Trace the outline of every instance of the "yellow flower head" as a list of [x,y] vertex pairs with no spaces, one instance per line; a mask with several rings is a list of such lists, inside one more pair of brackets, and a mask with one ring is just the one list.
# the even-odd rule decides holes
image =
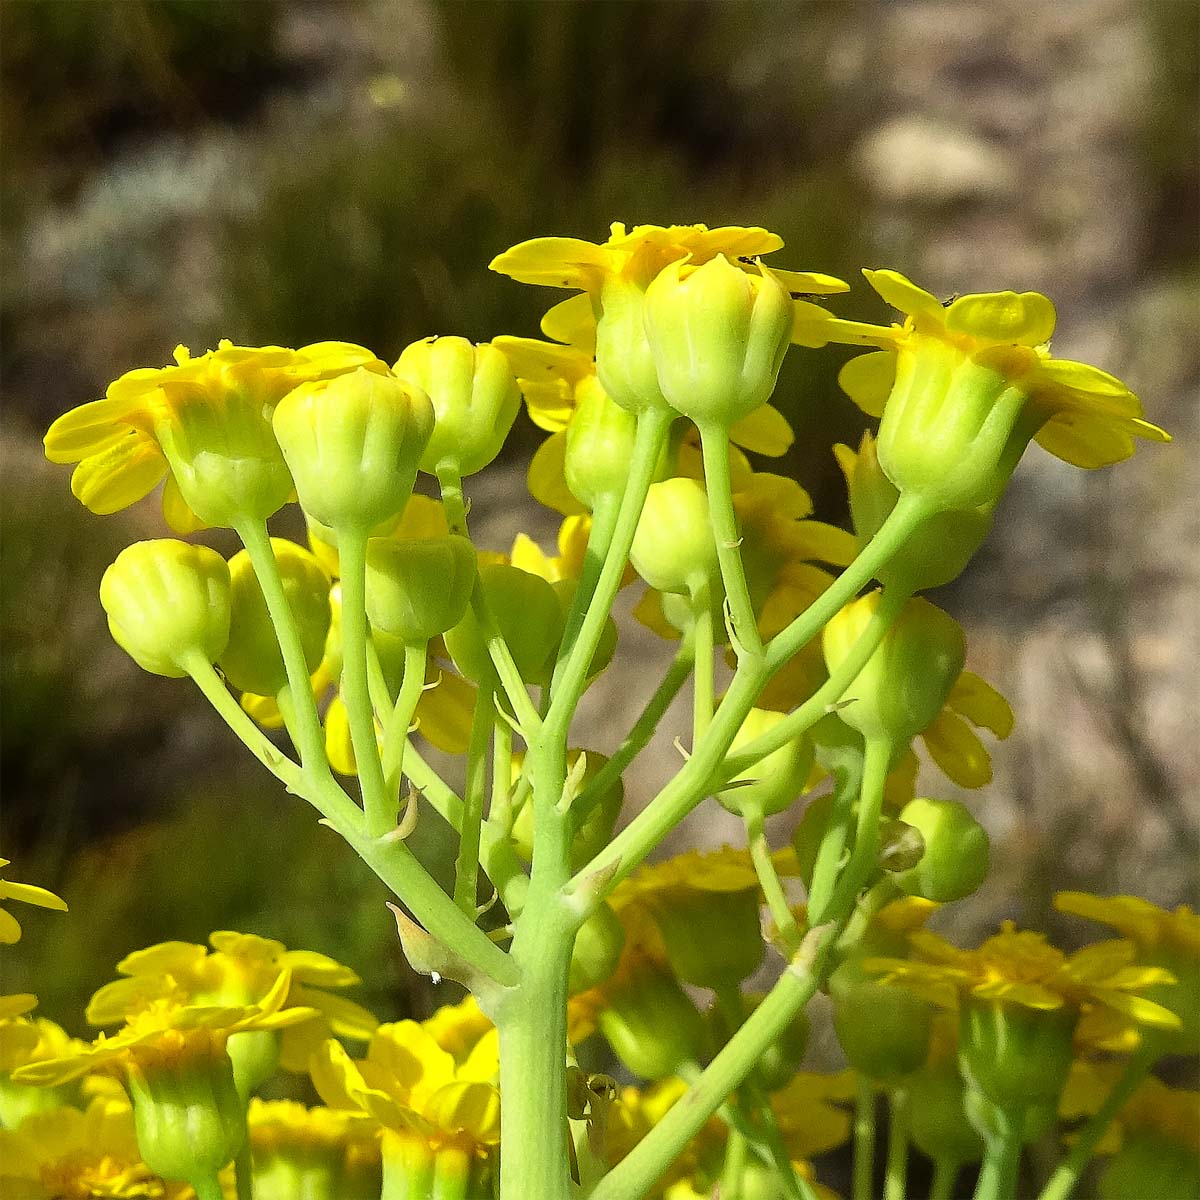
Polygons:
[[378,1138],[376,1125],[367,1115],[317,1106],[311,1108],[294,1101],[266,1101],[253,1096],[249,1102],[247,1116],[250,1141],[256,1155],[292,1150],[325,1151],[354,1151],[358,1160],[379,1160]]
[[1143,420],[1139,399],[1121,382],[1097,367],[1052,357],[1048,346],[1057,320],[1052,302],[1040,293],[997,292],[962,295],[946,305],[902,275],[892,270],[863,270],[868,282],[887,303],[904,314],[903,324],[886,328],[836,320],[819,311],[809,315],[813,339],[880,346],[882,350],[850,360],[839,376],[843,388],[866,414],[880,418],[897,379],[912,371],[915,358],[925,347],[941,347],[957,356],[999,372],[1025,396],[1025,408],[1037,442],[1050,453],[1080,468],[1098,468],[1132,456],[1136,437],[1162,442],[1171,440],[1163,430]]
[[[0,901],[15,900],[40,907],[64,912],[68,910],[66,902],[49,890],[33,885],[7,881],[0,877]],[[20,940],[22,931],[18,920],[4,908],[0,908],[0,944],[14,944]],[[0,874],[9,865],[11,860],[0,858]]]
[[942,1007],[956,1008],[961,1000],[1003,1003],[1038,1011],[1109,1009],[1133,1023],[1168,1029],[1178,1027],[1178,1016],[1138,994],[1172,979],[1166,970],[1136,965],[1137,949],[1130,941],[1117,940],[1091,945],[1069,956],[1051,945],[1041,932],[1018,931],[1012,921],[1005,921],[1000,932],[974,950],[961,950],[927,930],[910,933],[911,958],[905,960],[882,958],[866,960],[867,969],[882,973],[888,982],[901,982]]
[[191,1191],[185,1184],[165,1182],[142,1163],[131,1109],[127,1101],[98,1097],[84,1110],[68,1106],[30,1115],[17,1130],[0,1130],[0,1192],[9,1200],[99,1200],[179,1200]]
[[93,1071],[142,1076],[197,1060],[215,1061],[224,1057],[228,1039],[237,1033],[279,1030],[317,1017],[315,1009],[299,1007],[284,1008],[291,983],[289,973],[284,970],[257,1004],[189,1004],[177,996],[156,999],[132,1012],[122,1029],[112,1036],[101,1033],[93,1042],[55,1058],[29,1063],[13,1073],[14,1082],[45,1086],[64,1084]]
[[431,1031],[410,1020],[380,1026],[371,1038],[366,1058],[352,1061],[338,1042],[330,1040],[313,1056],[310,1067],[317,1091],[331,1108],[364,1114],[387,1132],[415,1135],[433,1151],[443,1146],[469,1147],[475,1154],[488,1155],[499,1143],[499,1092],[492,1082],[498,1068],[494,1039],[484,1038],[460,1065],[437,1041]]
[[1102,897],[1082,892],[1058,892],[1054,899],[1055,907],[1062,911],[1109,926],[1138,945],[1144,954],[1168,949],[1193,959],[1200,959],[1200,917],[1188,905],[1180,905],[1173,911],[1165,910],[1140,897],[1125,895]]
[[204,406],[219,414],[244,411],[269,420],[271,408],[290,390],[302,383],[331,378],[360,367],[383,372],[387,367],[362,347],[340,342],[322,342],[294,350],[278,347],[238,347],[223,339],[218,348],[194,359],[183,345],[175,349],[176,364],[161,368],[137,368],[109,384],[105,398],[73,409],[56,420],[45,436],[45,452],[53,463],[78,463],[72,479],[73,494],[95,514],[114,513],[140,500],[167,476],[162,508],[168,524],[178,532],[191,532],[203,526],[184,500],[163,451],[163,440],[189,407]]
[[103,986],[91,999],[85,1016],[95,1026],[134,1020],[142,1011],[163,1000],[185,1005],[258,1004],[284,979],[287,983],[281,1009],[307,1008],[310,1019],[292,1029],[284,1039],[283,1062],[293,1070],[306,1070],[308,1054],[330,1034],[359,1039],[369,1038],[379,1021],[364,1008],[328,990],[348,987],[362,982],[353,970],[318,952],[288,949],[277,940],[229,931],[218,931],[210,936],[211,950],[201,944],[167,942],[132,953],[118,964],[117,971],[125,977]]

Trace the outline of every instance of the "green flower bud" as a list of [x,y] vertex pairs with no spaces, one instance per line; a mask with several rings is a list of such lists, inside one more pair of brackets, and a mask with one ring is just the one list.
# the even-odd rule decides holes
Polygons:
[[647,339],[644,314],[645,286],[616,274],[609,274],[604,281],[596,309],[596,365],[599,382],[614,402],[633,414],[654,408],[665,409],[668,405],[661,392],[654,358]]
[[1079,1014],[1071,1006],[1053,1010],[1035,1010],[1019,1005],[964,997],[960,1011],[959,1064],[970,1087],[1005,1111],[1043,1104],[1056,1105],[1073,1060],[1073,1037]]
[[595,376],[589,376],[575,387],[575,407],[565,431],[564,476],[570,493],[590,511],[603,497],[621,494],[624,489],[634,441],[636,418],[631,412],[614,403]]
[[651,485],[633,540],[630,557],[635,568],[651,587],[663,592],[687,593],[698,584],[719,579],[719,567],[707,496],[703,485],[694,479],[677,477]]
[[[875,573],[882,584],[913,593],[944,585],[956,579],[966,567],[991,529],[995,504],[986,504],[971,508],[936,512],[924,520],[905,541],[903,548]],[[880,467],[874,439],[869,433],[864,435],[857,454],[843,447],[835,447],[847,481],[852,521],[860,549],[871,539],[895,507],[900,493]]]
[[969,355],[948,340],[928,336],[898,358],[895,383],[886,403],[878,432],[879,463],[900,492],[921,496],[938,509],[969,509],[996,504],[1031,438],[1045,421],[1045,412],[1032,403],[1020,380],[1021,362],[1032,355],[1027,347],[994,346]]
[[410,643],[424,643],[457,625],[466,613],[476,578],[476,551],[466,537],[448,535],[443,537],[398,540],[387,538],[370,539],[367,552],[366,607],[372,627]]
[[[842,721],[869,737],[885,737],[904,745],[931,724],[941,711],[955,681],[962,672],[965,656],[965,639],[960,626],[948,614],[920,597],[907,602],[897,621],[846,692],[845,699],[854,701],[837,712]],[[882,595],[875,591],[845,606],[827,625],[822,636],[827,668],[832,672],[845,660],[877,609]]]
[[617,967],[625,941],[625,929],[609,904],[603,902],[581,927],[576,937],[571,959],[568,990],[573,995],[599,985],[611,977]]
[[872,1079],[893,1082],[917,1070],[925,1062],[929,1049],[934,1013],[932,1005],[905,988],[881,982],[866,975],[857,959],[849,959],[835,970],[829,980],[829,991],[833,1004],[835,1032],[851,1066]]
[[620,976],[608,985],[608,1003],[597,1016],[600,1030],[624,1065],[635,1074],[650,1080],[661,1079],[676,1073],[683,1063],[702,1060],[708,1044],[703,1019],[676,979],[666,967],[646,961],[624,978]]
[[894,874],[894,881],[906,893],[942,903],[962,899],[976,891],[986,877],[989,865],[989,841],[985,832],[962,803],[916,798],[901,811],[900,820],[920,831],[926,848],[918,863],[910,869]]
[[[555,590],[545,579],[507,564],[498,563],[482,566],[479,571],[480,583],[492,616],[511,653],[521,677],[529,683],[540,684],[547,680],[563,630],[562,610]],[[472,610],[468,609],[459,623],[445,633],[445,645],[455,665],[462,675],[477,683],[493,677],[493,667],[480,629]]]
[[264,521],[280,509],[292,496],[293,482],[273,432],[269,409],[250,398],[233,397],[218,405],[200,393],[194,403],[176,401],[155,420],[155,433],[185,502],[206,526],[233,527],[244,521]]
[[236,1156],[246,1137],[245,1102],[235,1087],[232,1064],[222,1048],[218,1053],[208,1037],[188,1036],[177,1054],[165,1055],[153,1068],[129,1067],[128,1086],[133,1106],[139,1150],[147,1167],[165,1178],[191,1182],[207,1181]]
[[935,1161],[946,1161],[958,1164],[978,1162],[986,1149],[982,1138],[969,1121],[965,1107],[966,1095],[962,1079],[954,1062],[944,1062],[934,1066],[925,1067],[910,1077],[905,1084],[910,1096],[910,1130],[913,1141],[921,1151]]
[[1121,1148],[1113,1154],[1099,1178],[1099,1194],[1102,1200],[1127,1200],[1135,1196],[1160,1197],[1194,1197],[1200,1195],[1200,1157],[1191,1149],[1164,1136],[1146,1131],[1127,1132]]
[[[218,663],[230,682],[239,689],[257,695],[277,696],[288,680],[275,629],[248,553],[243,550],[230,560],[232,614],[228,644]],[[272,538],[271,544],[292,614],[299,632],[309,674],[316,670],[322,659],[331,619],[329,578],[311,553],[291,541]]]
[[[717,794],[717,799],[729,811],[739,815],[751,807],[770,815],[781,812],[797,800],[803,791],[813,764],[813,746],[805,733],[799,733],[782,746],[736,777],[726,789]],[[772,729],[784,718],[784,714],[764,709],[751,709],[731,745],[731,752],[735,752]]]
[[230,630],[230,571],[221,556],[209,548],[168,539],[138,542],[122,551],[105,572],[100,585],[100,596],[113,638],[145,671],[177,679],[187,674],[184,664],[189,656],[200,655],[210,665],[224,653]]
[[235,1086],[243,1101],[247,1101],[253,1092],[275,1074],[279,1066],[281,1043],[280,1033],[270,1030],[249,1030],[232,1035],[227,1044],[227,1052],[233,1067]]
[[680,259],[661,270],[645,293],[645,323],[662,394],[672,408],[702,425],[708,423],[727,428],[766,403],[774,389],[792,331],[794,304],[786,287],[764,266],[754,275],[731,263],[724,255],[718,255],[697,268]]
[[684,982],[700,987],[719,988],[737,984],[758,970],[764,951],[759,911],[759,893],[757,887],[741,891],[711,891],[681,887],[653,900],[650,909],[663,940],[672,968]]
[[433,475],[441,463],[453,463],[460,475],[469,476],[488,466],[498,455],[520,408],[521,393],[508,360],[502,351],[488,343],[474,345],[462,337],[430,337],[407,346],[393,368],[397,376],[423,389],[431,401],[436,420],[419,464],[422,470]]
[[336,529],[367,530],[400,515],[411,493],[419,460],[433,428],[433,410],[423,391],[392,376],[361,369],[330,379],[303,384],[286,395],[275,409],[273,428],[293,477],[302,508],[318,523]]

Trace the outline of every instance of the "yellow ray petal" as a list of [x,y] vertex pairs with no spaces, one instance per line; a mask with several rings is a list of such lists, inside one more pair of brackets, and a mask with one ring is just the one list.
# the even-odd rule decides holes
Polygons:
[[962,718],[944,709],[922,736],[929,753],[941,770],[951,779],[962,787],[975,788],[983,786],[992,779],[991,759],[977,736]]
[[1014,720],[1012,708],[1002,694],[979,676],[969,671],[964,671],[951,689],[947,703],[954,710],[969,720],[972,724],[989,729],[1000,739],[1007,738],[1012,732]]
[[121,441],[98,454],[90,456],[79,463],[72,476],[72,492],[89,510],[99,515],[111,514],[125,508],[146,496],[163,478],[167,471],[167,464],[156,442],[140,433],[129,432]]
[[729,431],[730,440],[744,449],[770,457],[779,457],[786,453],[796,439],[788,420],[772,405],[764,405],[733,424]]
[[947,329],[993,342],[1035,346],[1048,342],[1055,328],[1056,314],[1052,301],[1038,292],[1003,292],[971,294],[957,298],[945,311],[944,318]]
[[855,357],[843,365],[838,375],[838,384],[861,410],[869,416],[880,418],[895,381],[896,367],[896,354],[892,351],[884,350]]

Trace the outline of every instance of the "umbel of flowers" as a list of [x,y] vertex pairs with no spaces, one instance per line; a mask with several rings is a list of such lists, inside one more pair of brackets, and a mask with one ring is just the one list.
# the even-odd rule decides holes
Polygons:
[[[1138,440],[1168,441],[1113,375],[1053,355],[1054,306],[1039,293],[977,292],[944,303],[891,269],[864,273],[897,318],[877,325],[836,316],[843,280],[773,265],[783,241],[763,228],[616,225],[605,242],[537,237],[498,255],[491,268],[521,283],[563,290],[534,336],[424,337],[388,363],[351,343],[177,350],[173,366],[134,369],[50,427],[47,456],[75,466],[72,490],[94,513],[115,513],[160,486],[169,536],[128,546],[105,573],[99,595],[115,639],[148,672],[191,680],[249,752],[359,855],[390,892],[400,941],[411,967],[470,993],[427,1019],[381,1023],[342,993],[358,976],[331,958],[230,931],[132,952],[91,1001],[87,1018],[108,1031],[79,1042],[33,1012],[34,996],[6,997],[0,1010],[0,1096],[7,1195],[554,1200],[828,1195],[815,1160],[854,1135],[853,1200],[907,1195],[911,1146],[932,1159],[934,1199],[1015,1200],[1025,1144],[1063,1120],[1076,1123],[1043,1200],[1067,1197],[1093,1153],[1107,1154],[1106,1195],[1141,1178],[1195,1180],[1195,1150],[1151,1071],[1162,1054],[1196,1052],[1196,918],[1133,899],[1063,895],[1062,909],[1113,926],[1121,936],[1068,955],[1011,923],[976,949],[962,949],[921,928],[937,909],[970,895],[988,874],[988,838],[977,805],[939,798],[935,769],[968,790],[990,781],[989,741],[1012,731],[1008,702],[971,670],[963,627],[921,593],[958,577],[988,534],[1000,498],[1029,443],[1088,470],[1127,459]],[[877,427],[854,448],[831,447],[846,480],[853,530],[822,523],[798,481],[762,468],[795,438],[773,397],[784,357],[836,342],[859,348],[838,379]],[[507,549],[475,544],[469,521],[471,479],[499,455],[522,402],[545,438],[528,468],[531,495],[563,518],[553,552],[523,534]],[[675,647],[672,661],[621,738],[600,752],[577,720],[583,696],[603,672],[629,668],[612,607],[625,586],[641,586],[634,616]],[[626,782],[676,697],[689,697],[678,772],[636,812],[625,810]],[[665,837],[706,802],[740,817],[746,844],[651,863]],[[807,1070],[808,1000],[825,989],[849,1072]],[[408,839],[431,809],[455,837],[453,883],[443,888]],[[325,1107],[262,1100],[308,1073]],[[267,521],[298,503],[308,544],[271,535]],[[244,548],[227,561],[200,538],[206,526],[233,529]],[[873,1153],[879,1095],[890,1113],[883,1181]],[[0,896],[58,907],[57,897],[28,885],[0,884]],[[459,762],[444,778],[429,749]],[[4,941],[20,929],[0,913]]]

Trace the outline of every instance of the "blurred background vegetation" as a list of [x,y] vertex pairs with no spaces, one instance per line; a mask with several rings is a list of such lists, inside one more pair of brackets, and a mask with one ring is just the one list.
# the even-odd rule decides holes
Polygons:
[[[167,362],[173,347],[353,339],[389,358],[427,333],[530,334],[551,296],[487,273],[493,254],[543,232],[602,238],[610,220],[765,224],[786,238],[780,264],[856,277],[859,265],[896,265],[940,291],[1041,287],[1061,302],[1060,353],[1089,358],[1129,378],[1180,442],[1170,451],[1145,450],[1115,476],[1084,479],[1037,454],[1023,468],[981,564],[944,599],[972,636],[971,663],[1013,697],[1021,730],[998,756],[996,785],[973,801],[997,839],[997,877],[967,918],[981,931],[1002,915],[1049,922],[1048,896],[1061,886],[1138,890],[1161,903],[1179,903],[1194,889],[1197,835],[1196,390],[1197,378],[1197,6],[1189,0],[960,0],[619,0],[6,0],[0,9],[3,80],[3,462],[0,588],[4,851],[15,877],[56,888],[71,902],[71,918],[31,913],[27,940],[5,957],[5,991],[35,986],[45,1010],[78,1025],[84,1001],[126,951],[167,937],[201,940],[215,927],[249,929],[336,955],[365,975],[364,999],[389,1016],[430,1004],[399,960],[375,883],[304,810],[269,785],[184,685],[143,675],[110,643],[95,594],[100,574],[122,544],[160,529],[154,505],[99,520],[71,500],[66,471],[41,462],[39,436],[49,422],[134,366]],[[788,462],[829,520],[845,515],[829,442],[856,440],[862,422],[835,385],[838,350],[790,355],[779,398],[800,434]],[[476,501],[485,528],[548,527],[518,495],[534,430],[524,423]],[[692,833],[713,843],[731,834],[711,813]],[[882,315],[858,286],[840,311]]]

